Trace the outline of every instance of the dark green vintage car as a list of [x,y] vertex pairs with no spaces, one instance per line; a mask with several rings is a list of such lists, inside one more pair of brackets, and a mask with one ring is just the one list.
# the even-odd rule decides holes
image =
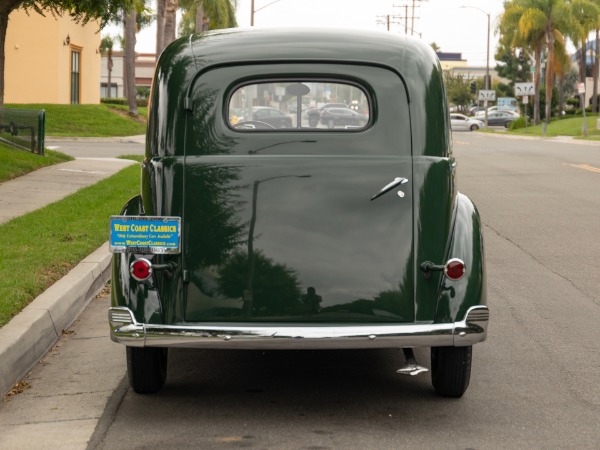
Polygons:
[[[157,392],[165,383],[168,347],[224,349],[357,349],[402,348],[406,362],[397,372],[412,375],[429,370],[416,362],[412,348],[431,347],[431,375],[433,387],[442,396],[461,397],[469,385],[473,344],[486,340],[489,312],[486,303],[485,267],[480,217],[471,200],[456,191],[449,118],[441,68],[433,49],[419,41],[390,33],[331,30],[247,30],[235,29],[202,34],[176,41],[165,50],[158,61],[151,94],[145,157],[141,172],[141,193],[126,204],[120,215],[111,217],[111,246],[114,251],[112,297],[109,319],[112,339],[127,346],[127,367],[132,388],[139,393]],[[366,124],[311,127],[306,111],[328,103],[351,104],[366,118]],[[278,128],[251,115],[259,107],[272,108],[290,117],[288,124]]]

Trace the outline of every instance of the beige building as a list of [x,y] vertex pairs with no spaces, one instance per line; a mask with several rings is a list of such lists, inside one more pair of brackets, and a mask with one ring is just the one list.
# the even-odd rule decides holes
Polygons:
[[[135,66],[135,83],[136,87],[143,87],[150,88],[154,75],[156,63],[156,58],[155,54],[141,53],[136,53]],[[110,97],[115,98],[125,98],[123,70],[123,52],[119,50],[112,52],[112,69],[110,73],[110,83],[112,88],[110,92]],[[108,58],[106,53],[102,55],[100,86],[100,94],[102,98],[108,97],[108,80],[109,76],[108,69]]]
[[5,50],[5,103],[97,104],[100,100],[99,86],[101,58],[99,49],[101,39],[98,22],[90,22],[84,26],[76,23],[66,14],[61,17],[54,17],[50,14],[42,16],[33,11],[27,12],[19,8],[9,16]]

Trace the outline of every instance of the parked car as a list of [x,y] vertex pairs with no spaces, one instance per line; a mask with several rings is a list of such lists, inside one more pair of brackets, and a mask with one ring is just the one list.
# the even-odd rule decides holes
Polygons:
[[507,129],[513,121],[517,120],[520,116],[516,113],[509,111],[493,111],[488,113],[488,126],[503,126]]
[[472,118],[470,118],[462,114],[455,113],[451,113],[450,116],[451,123],[451,127],[452,131],[474,131],[485,127],[482,121]]
[[336,126],[347,126],[364,127],[368,121],[368,116],[357,112],[348,108],[325,108],[320,115],[320,123],[327,126],[329,128],[333,128]]
[[252,120],[255,121],[264,123],[276,128],[292,128],[292,118],[281,111],[277,109],[269,107],[261,106],[254,106],[252,109]]
[[[475,115],[477,119],[484,116],[485,114],[485,110],[480,110],[482,111],[478,111]],[[510,110],[502,110],[502,112],[506,112],[513,115],[517,117],[519,117],[519,116],[518,112]],[[488,114],[498,111],[498,110],[497,106],[493,106],[488,108]]]
[[469,106],[468,113],[472,116],[477,115],[478,112],[482,112],[486,110],[485,109],[483,106],[474,105],[470,107]]
[[317,127],[320,120],[320,116],[323,110],[330,108],[347,108],[349,109],[347,104],[343,103],[327,103],[320,107],[310,108],[307,111],[308,122],[311,127]]
[[[435,51],[423,41],[386,32],[353,30],[232,29],[208,32],[178,40],[166,47],[158,61],[148,116],[146,155],[141,167],[141,189],[110,222],[110,247],[113,252],[111,303],[108,320],[112,339],[125,345],[129,381],[135,393],[157,393],[167,381],[167,361],[170,348],[286,350],[402,349],[398,374],[415,375],[431,370],[432,387],[441,396],[461,397],[471,381],[472,346],[486,339],[489,315],[486,299],[485,263],[481,220],[473,201],[456,190],[456,173],[443,73]],[[371,120],[362,128],[315,128],[297,121],[295,129],[258,129],[230,121],[237,108],[245,110],[268,93],[279,93],[286,103],[313,104],[328,90],[361,101]],[[413,347],[430,350],[430,361],[417,361]]]

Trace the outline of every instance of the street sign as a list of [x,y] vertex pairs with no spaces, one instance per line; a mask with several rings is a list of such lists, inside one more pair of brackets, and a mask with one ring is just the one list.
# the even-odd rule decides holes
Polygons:
[[533,95],[535,90],[534,83],[530,82],[525,82],[521,83],[515,83],[515,96],[524,96]]
[[578,83],[578,93],[580,94],[584,94],[586,90],[585,87],[585,83],[581,82],[582,83]]
[[479,93],[478,100],[491,101],[495,101],[496,97],[495,96],[496,93],[495,90],[480,90]]

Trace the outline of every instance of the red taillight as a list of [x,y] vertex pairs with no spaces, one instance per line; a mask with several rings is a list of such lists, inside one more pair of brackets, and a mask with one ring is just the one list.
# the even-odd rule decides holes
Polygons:
[[459,280],[464,274],[466,270],[465,265],[463,261],[457,258],[453,258],[448,261],[444,267],[444,273],[449,279],[454,280]]
[[151,276],[152,272],[152,265],[150,261],[144,258],[139,258],[132,262],[130,266],[130,273],[133,278],[139,281],[143,281],[147,279]]

